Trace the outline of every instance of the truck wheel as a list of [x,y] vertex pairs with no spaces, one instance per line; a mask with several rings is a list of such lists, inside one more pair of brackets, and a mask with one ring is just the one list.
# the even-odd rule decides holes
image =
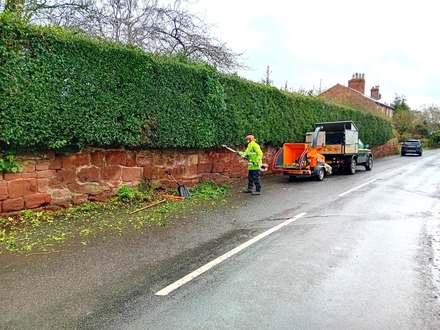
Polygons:
[[368,171],[371,171],[373,167],[373,159],[370,155],[370,157],[368,157],[368,159],[365,165],[365,169]]
[[317,182],[318,181],[322,181],[323,180],[325,175],[325,171],[324,168],[320,168],[318,171],[318,173],[315,178]]
[[349,166],[347,168],[348,174],[352,175],[356,173],[356,164],[357,166],[356,160],[355,158],[351,158],[351,160],[349,164],[348,164]]

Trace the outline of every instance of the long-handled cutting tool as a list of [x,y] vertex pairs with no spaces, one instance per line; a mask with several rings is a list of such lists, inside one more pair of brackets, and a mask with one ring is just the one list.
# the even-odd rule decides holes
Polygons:
[[[242,156],[237,153],[237,151],[231,148],[226,145],[222,145],[222,147],[223,147],[232,152],[233,152],[239,156],[247,160],[248,160],[247,158]],[[263,163],[260,167],[260,171],[264,172],[268,170],[269,167],[268,164]],[[259,164],[253,163],[254,165],[258,165]]]

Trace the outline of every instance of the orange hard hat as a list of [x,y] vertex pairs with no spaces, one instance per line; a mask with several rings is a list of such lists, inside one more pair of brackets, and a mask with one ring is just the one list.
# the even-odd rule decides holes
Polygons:
[[256,138],[252,135],[247,135],[245,139],[245,140],[254,141],[255,139]]

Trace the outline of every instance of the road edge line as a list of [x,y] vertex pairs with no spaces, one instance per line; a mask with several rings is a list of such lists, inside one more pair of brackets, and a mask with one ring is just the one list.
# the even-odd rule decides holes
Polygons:
[[306,215],[306,212],[302,212],[278,225],[258,235],[228,252],[213,260],[201,267],[155,293],[155,295],[162,296],[167,295],[210,269],[236,254],[274,232]]

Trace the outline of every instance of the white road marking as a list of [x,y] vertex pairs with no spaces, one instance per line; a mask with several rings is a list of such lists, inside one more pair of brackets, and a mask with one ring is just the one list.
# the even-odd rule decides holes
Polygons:
[[[411,163],[399,168],[383,173],[380,174],[380,176],[388,176],[397,172],[403,170],[407,167],[413,165],[417,163],[417,161],[412,163]],[[338,195],[338,197],[341,197],[354,191],[364,186],[376,181],[378,179],[373,179],[361,185],[347,191]]]
[[388,172],[382,173],[382,176],[388,176],[395,173],[400,171],[404,169],[404,167],[400,167],[400,168],[395,169]]
[[159,291],[154,294],[156,295],[163,296],[167,295],[178,288],[189,282],[198,276],[202,274],[220,263],[225,260],[241,251],[253,244],[283,227],[297,220],[302,217],[307,213],[303,212],[266,231],[262,233],[242,244],[230,251],[224,254],[201,267]]
[[388,176],[395,173],[396,172],[404,170],[405,168],[413,165],[417,163],[417,162],[418,161],[407,164],[406,165],[387,172],[382,173],[379,175],[384,176]]
[[358,189],[369,184],[371,184],[371,183],[376,181],[376,179],[372,179],[374,180],[371,180],[363,184],[349,190],[345,192],[338,195],[338,197],[341,197]]

